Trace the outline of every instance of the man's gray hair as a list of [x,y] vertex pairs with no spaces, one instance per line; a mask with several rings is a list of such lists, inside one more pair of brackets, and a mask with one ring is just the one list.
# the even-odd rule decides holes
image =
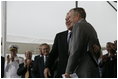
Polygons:
[[84,9],[80,7],[76,7],[78,8],[74,8],[69,11],[74,11],[75,13],[79,13],[81,18],[86,19],[86,13]]

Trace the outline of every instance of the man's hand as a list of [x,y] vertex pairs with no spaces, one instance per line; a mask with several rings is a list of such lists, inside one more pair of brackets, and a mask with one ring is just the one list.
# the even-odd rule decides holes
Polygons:
[[103,62],[106,62],[107,61],[109,57],[105,55],[103,55],[102,58]]
[[27,59],[27,67],[28,67],[32,64],[32,60],[31,59]]
[[10,57],[11,56],[7,55],[7,63],[11,62],[10,61]]
[[27,61],[26,63],[27,60],[25,58],[24,63],[24,67],[28,66],[27,65]]
[[65,78],[71,78],[70,74],[67,73],[63,74],[65,75]]
[[44,77],[47,78],[49,77],[47,76],[51,76],[51,74],[49,68],[45,68],[44,71]]
[[95,44],[94,46],[93,44],[93,50],[96,54],[97,53],[100,51],[100,47],[99,46]]

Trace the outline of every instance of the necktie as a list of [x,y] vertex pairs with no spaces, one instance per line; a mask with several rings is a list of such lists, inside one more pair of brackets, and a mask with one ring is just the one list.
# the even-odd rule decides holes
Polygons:
[[29,70],[27,68],[27,72],[25,74],[25,78],[29,78]]
[[44,56],[44,65],[45,65],[48,58],[48,56]]
[[46,62],[46,56],[44,56],[44,66]]
[[67,41],[69,46],[69,44],[71,38],[72,32],[68,32],[68,36]]
[[[71,38],[72,32],[68,32],[67,42],[68,44],[68,49],[69,47],[70,40]],[[68,51],[69,56],[70,54],[70,52]]]

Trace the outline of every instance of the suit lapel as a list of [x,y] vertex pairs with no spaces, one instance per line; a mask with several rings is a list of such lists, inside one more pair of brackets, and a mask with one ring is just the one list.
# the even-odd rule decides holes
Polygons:
[[68,48],[69,46],[67,42],[68,31],[67,30],[64,34],[64,39],[62,40],[65,40],[64,44],[65,42],[64,46],[65,45],[66,52],[67,50],[67,56],[68,54]]

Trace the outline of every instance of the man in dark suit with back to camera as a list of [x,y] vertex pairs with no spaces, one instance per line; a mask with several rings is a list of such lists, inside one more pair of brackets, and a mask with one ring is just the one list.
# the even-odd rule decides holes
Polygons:
[[[90,23],[89,23],[85,20],[86,16],[86,13],[84,9],[79,7],[78,8],[74,8],[69,11],[69,19],[67,20],[68,24],[68,25],[73,26],[71,39],[69,45],[69,51],[70,55],[69,56],[67,65],[65,73],[65,77],[68,78],[72,77],[71,76],[70,74],[76,73],[78,77],[83,78],[99,78],[100,76],[99,74],[98,59],[100,55],[100,47],[101,49],[98,39],[97,34],[95,30]],[[97,46],[99,47],[99,50],[97,51],[93,49]]]
[[[68,16],[68,12],[65,20],[66,20],[66,22],[67,30],[59,33],[57,34],[56,35],[53,46],[52,45],[52,49],[49,55],[48,61],[46,63],[46,69],[45,67],[44,73],[45,77],[49,77],[50,75],[56,78],[61,78],[62,76],[63,73],[64,75],[66,67],[69,54],[68,51],[68,45],[71,34],[72,26],[69,26],[67,22]],[[54,72],[54,75],[51,74],[51,72]],[[54,64],[56,63],[56,64],[54,67],[53,64]]]

